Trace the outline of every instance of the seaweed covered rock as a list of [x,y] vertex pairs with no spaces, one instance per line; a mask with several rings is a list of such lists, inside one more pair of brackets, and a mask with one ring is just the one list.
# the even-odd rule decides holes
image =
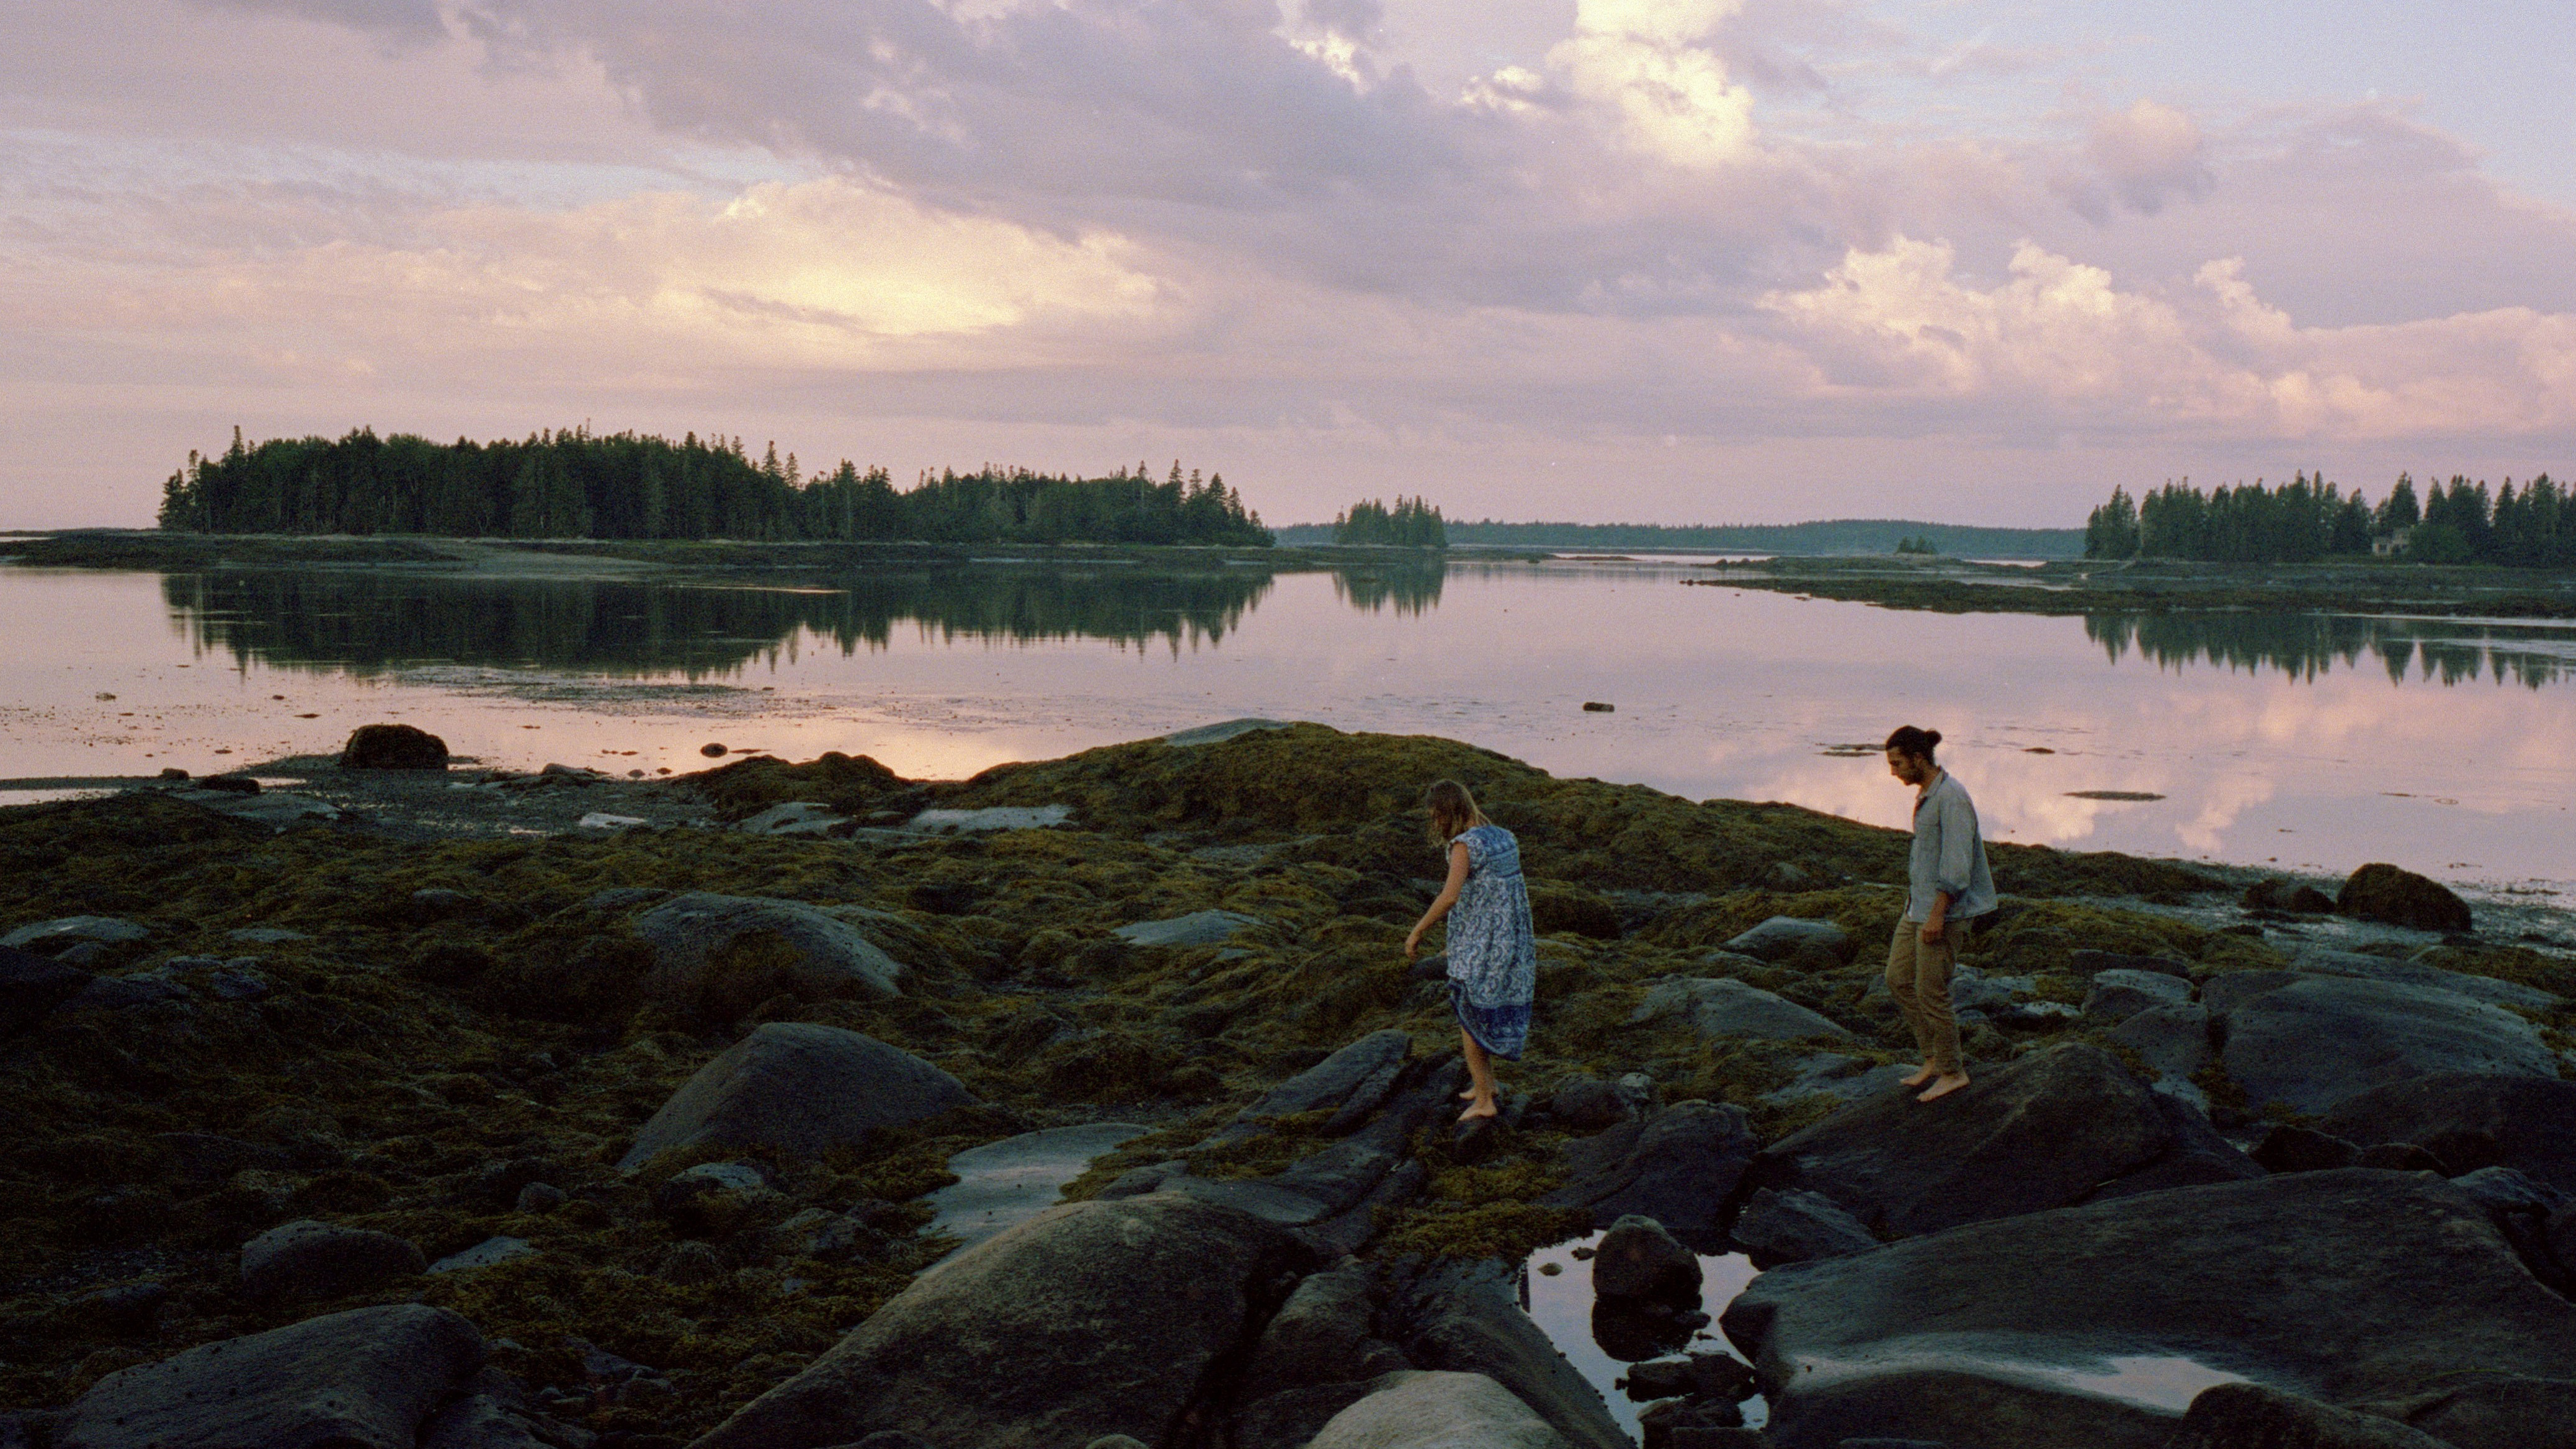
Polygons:
[[2437,1073],[2364,1091],[2343,1100],[2320,1119],[2320,1129],[2364,1146],[2409,1142],[2429,1150],[2454,1173],[2504,1165],[2568,1194],[2576,1194],[2576,1082],[2549,1077],[2471,1073]]
[[1790,1041],[1821,1038],[1848,1041],[1853,1033],[1830,1019],[1768,991],[1731,978],[1682,978],[1657,982],[1629,1018],[1632,1025],[1667,1019],[1685,1020],[1702,1040],[1736,1039]]
[[811,1000],[851,994],[899,995],[905,968],[847,922],[801,902],[689,892],[657,905],[634,918],[634,929],[652,950],[654,965],[641,984],[646,993],[675,1007],[728,1019],[783,991]]
[[337,1298],[426,1270],[427,1262],[418,1246],[395,1235],[302,1219],[270,1229],[245,1243],[241,1257],[242,1289],[252,1297],[273,1300]]
[[0,947],[0,1040],[31,1029],[55,1007],[79,995],[92,979],[88,973],[15,947]]
[[811,761],[796,763],[761,757],[748,758],[690,777],[690,783],[728,820],[742,820],[770,807],[795,802],[812,802],[840,815],[858,814],[876,806],[887,796],[910,788],[894,772],[870,757],[828,752]]
[[1054,1449],[1121,1432],[1147,1443],[1170,1443],[1176,1422],[1197,1396],[1213,1361],[1242,1340],[1247,1323],[1268,1310],[1280,1278],[1299,1264],[1300,1253],[1284,1231],[1243,1213],[1166,1193],[1138,1198],[1060,1206],[938,1264],[798,1375],[764,1394],[698,1441],[696,1449],[825,1449],[887,1428],[989,1449]]
[[348,737],[338,762],[342,769],[425,770],[445,770],[450,759],[446,741],[414,726],[402,724],[373,724],[359,727]]
[[217,1342],[106,1376],[70,1407],[52,1434],[53,1449],[411,1449],[423,1424],[478,1369],[484,1343],[473,1324],[451,1311],[414,1304],[396,1304],[328,1315],[250,1336]]
[[2460,897],[2439,882],[2387,863],[2364,864],[2347,879],[2336,898],[2335,909],[2343,914],[2426,931],[2465,932],[2474,929],[2471,909]]
[[863,1034],[818,1024],[773,1022],[764,1024],[701,1068],[644,1126],[620,1166],[638,1168],[663,1151],[706,1143],[735,1147],[762,1146],[811,1157],[837,1146],[858,1146],[873,1130],[903,1126],[975,1100],[953,1076],[921,1059]]
[[2512,1011],[2445,990],[2397,982],[2296,972],[2254,972],[2214,978],[2204,990],[2204,1000],[2221,1022],[2223,1064],[2254,1110],[2278,1103],[2303,1113],[2319,1114],[2368,1089],[2438,1073],[2502,1074],[2555,1079],[2559,1062],[2532,1023]]
[[1568,1442],[1507,1389],[1483,1374],[1433,1371],[1398,1371],[1377,1381],[1369,1394],[1335,1416],[1311,1442],[1307,1449],[1570,1449]]
[[2108,1191],[2234,1180],[2262,1172],[2190,1112],[2151,1092],[2106,1051],[2066,1042],[2001,1066],[1977,1068],[1971,1085],[1943,1099],[1934,1112],[1901,1089],[1860,1102],[1767,1148],[1752,1169],[1757,1185],[1821,1192],[1866,1224],[1903,1237],[2071,1205]]
[[[1871,1433],[1976,1443],[1995,1442],[1998,1416],[2009,1411],[2022,1430],[2010,1443],[2162,1446],[2176,1410],[2111,1399],[2025,1369],[2034,1364],[2086,1363],[2116,1354],[2177,1361],[2168,1372],[2184,1376],[2220,1368],[2343,1403],[2394,1396],[2471,1373],[2553,1377],[2576,1358],[2576,1306],[2536,1280],[2486,1210],[2435,1178],[2354,1168],[2184,1188],[2068,1208],[2025,1219],[1976,1223],[1858,1255],[1779,1268],[1759,1276],[1722,1316],[1727,1337],[1753,1360],[1773,1407],[1772,1434],[1787,1449],[1838,1445],[1841,1436]],[[1802,1373],[1801,1365],[1824,1362],[1862,1366],[1832,1377]]]

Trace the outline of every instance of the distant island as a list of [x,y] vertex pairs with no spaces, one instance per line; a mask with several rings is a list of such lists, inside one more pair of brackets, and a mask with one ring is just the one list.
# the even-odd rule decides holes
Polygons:
[[2402,472],[2386,498],[2374,507],[2358,487],[2346,495],[2337,485],[2301,472],[2290,483],[2268,489],[2261,481],[2202,492],[2185,479],[2132,499],[2120,487],[2088,516],[2083,553],[2094,559],[2166,558],[2227,563],[2308,563],[2337,557],[2380,558],[2432,564],[2488,564],[2525,568],[2562,568],[2576,563],[2576,498],[2542,472],[2518,491],[2509,477],[2492,494],[2484,480],[2472,485],[2463,475],[2430,482],[2420,503],[2412,476]]
[[532,539],[977,542],[1269,546],[1272,536],[1219,475],[1184,474],[1177,459],[1161,482],[1142,464],[1104,477],[1081,479],[985,465],[974,473],[924,473],[913,488],[898,491],[882,466],[861,471],[850,461],[807,477],[792,452],[782,462],[774,443],[754,462],[739,440],[563,430],[482,444],[461,438],[452,444],[361,428],[341,437],[244,441],[238,428],[226,453],[190,459],[166,481],[158,522],[164,530],[222,534],[395,534]]
[[[2086,538],[2084,530],[1981,527],[1883,519],[1833,520],[1781,525],[1722,525],[1586,524],[1566,522],[1506,522],[1489,519],[1472,522],[1445,520],[1445,536],[1448,546],[1499,546],[1558,550],[1689,551],[1799,555],[1887,555],[1910,543],[1917,553],[1927,541],[1931,550],[1947,556],[2004,559],[2070,559],[2084,555]],[[1336,542],[1336,523],[1288,525],[1273,531],[1281,544],[1308,545]]]

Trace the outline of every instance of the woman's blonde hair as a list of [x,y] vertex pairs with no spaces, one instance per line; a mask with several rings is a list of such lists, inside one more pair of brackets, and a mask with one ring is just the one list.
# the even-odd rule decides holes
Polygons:
[[1480,809],[1471,793],[1463,784],[1450,780],[1439,780],[1425,791],[1424,803],[1429,812],[1431,834],[1435,843],[1444,847],[1466,830],[1491,823]]

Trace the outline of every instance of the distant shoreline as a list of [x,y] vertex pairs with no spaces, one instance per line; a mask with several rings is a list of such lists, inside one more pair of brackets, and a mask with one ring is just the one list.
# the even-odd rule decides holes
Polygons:
[[[1669,552],[1754,553],[1798,556],[1888,555],[1903,541],[1928,538],[1940,553],[1952,556],[2023,560],[2077,559],[2084,554],[2084,530],[1972,526],[1889,519],[1840,519],[1781,525],[1681,525],[1550,522],[1513,523],[1487,519],[1444,523],[1450,546]],[[1330,544],[1334,525],[1321,522],[1273,528],[1280,545]]]

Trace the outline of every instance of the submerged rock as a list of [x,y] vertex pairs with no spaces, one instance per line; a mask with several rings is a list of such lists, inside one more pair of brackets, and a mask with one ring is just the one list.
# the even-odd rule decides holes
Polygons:
[[241,1252],[241,1278],[244,1291],[253,1297],[272,1300],[337,1298],[426,1270],[427,1263],[419,1247],[395,1235],[303,1219],[273,1228],[248,1241]]
[[2368,1089],[2446,1071],[2556,1078],[2559,1061],[2530,1022],[2510,1011],[2446,991],[2394,982],[2290,972],[2240,973],[2211,979],[2203,997],[2221,1021],[2224,1065],[2255,1111],[2277,1102],[2301,1113],[2320,1114]]
[[1970,1086],[1930,1105],[1901,1090],[1856,1104],[1765,1149],[1752,1172],[1758,1185],[1819,1191],[1868,1225],[1906,1236],[2071,1205],[2106,1192],[2255,1177],[2261,1172],[2192,1113],[2151,1092],[2105,1050],[2066,1042],[2000,1066],[1977,1068]]
[[2535,1076],[2438,1073],[2365,1091],[2343,1100],[2319,1121],[2321,1129],[2365,1146],[2410,1142],[2431,1151],[2455,1174],[2501,1164],[2566,1193],[2576,1194],[2576,1082]]
[[631,1171],[670,1149],[707,1143],[739,1147],[764,1145],[810,1157],[836,1146],[858,1146],[872,1130],[906,1125],[975,1100],[953,1076],[913,1055],[856,1032],[816,1024],[767,1022],[699,1070],[646,1124],[619,1165]]
[[1633,1025],[1671,1017],[1687,1020],[1702,1039],[1737,1038],[1759,1040],[1851,1039],[1852,1033],[1826,1017],[1768,991],[1730,978],[1671,978],[1654,985],[1629,1019]]
[[1482,1373],[1405,1371],[1388,1374],[1372,1386],[1372,1392],[1335,1416],[1311,1442],[1307,1449],[1570,1449],[1568,1442],[1512,1393]]
[[2474,929],[2470,907],[2451,890],[2428,878],[2383,862],[2363,865],[2348,878],[2336,898],[2336,909],[2344,914],[2427,931],[2466,932]]
[[696,1449],[826,1449],[887,1428],[989,1449],[1059,1449],[1113,1432],[1164,1444],[1216,1358],[1237,1344],[1278,1277],[1300,1257],[1285,1232],[1248,1215],[1170,1194],[1109,1202],[1086,1202],[1057,1207],[933,1267],[809,1367],[746,1406],[699,1441]]
[[482,1355],[482,1336],[468,1320],[448,1310],[401,1303],[334,1314],[253,1335],[204,1345],[174,1357],[109,1374],[65,1412],[52,1437],[56,1449],[414,1449],[422,1424],[473,1375]]
[[344,769],[445,770],[451,758],[445,740],[411,725],[383,723],[358,727],[348,738],[337,763]]
[[[2576,1306],[2536,1281],[2485,1210],[2445,1184],[2423,1176],[2348,1168],[2143,1194],[2010,1221],[1975,1223],[1864,1254],[1776,1269],[1756,1279],[1723,1316],[1726,1336],[1754,1360],[1773,1407],[1773,1436],[1787,1449],[1838,1445],[1836,1436],[1872,1432],[1985,1444],[2007,1409],[2023,1443],[2161,1446],[2184,1405],[2170,1395],[2235,1376],[2302,1385],[2322,1399],[2343,1402],[2397,1394],[2470,1371],[2548,1377],[2576,1359]],[[2135,1367],[2123,1400],[2097,1389],[2115,1356]]]
[[[729,1018],[782,991],[813,999],[853,993],[891,996],[900,994],[904,968],[851,925],[815,907],[791,901],[691,892],[671,899],[634,917],[634,930],[652,949],[655,965],[642,984],[647,993],[676,1006]],[[747,962],[741,959],[765,947],[767,959]]]

